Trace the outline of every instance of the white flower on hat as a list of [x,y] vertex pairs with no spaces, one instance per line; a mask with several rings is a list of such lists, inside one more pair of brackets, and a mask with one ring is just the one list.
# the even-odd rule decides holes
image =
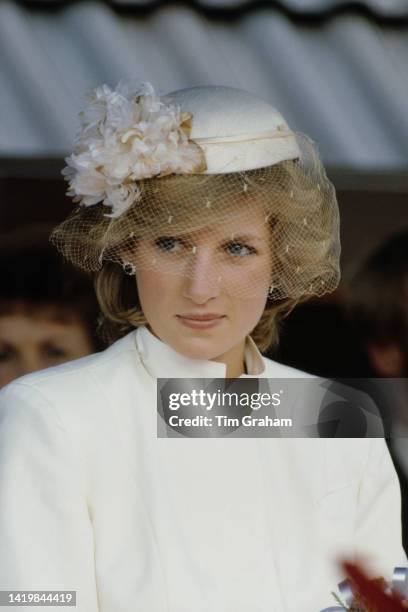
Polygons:
[[66,159],[67,165],[62,172],[69,184],[68,194],[83,206],[91,206],[101,202],[113,210],[108,216],[115,218],[125,212],[140,195],[139,180],[173,173],[188,174],[205,170],[205,159],[201,148],[189,138],[192,120],[192,113],[182,112],[176,104],[165,104],[155,93],[151,83],[143,83],[133,87],[131,83],[120,82],[115,91],[106,85],[96,88],[88,98],[88,104],[81,114],[81,129],[75,141],[74,153]]

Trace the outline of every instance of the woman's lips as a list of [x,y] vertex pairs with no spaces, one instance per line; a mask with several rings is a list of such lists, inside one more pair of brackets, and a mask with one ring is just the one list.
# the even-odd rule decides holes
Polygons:
[[183,325],[195,329],[208,329],[216,326],[220,324],[224,317],[223,315],[213,315],[187,316],[177,315],[177,317]]

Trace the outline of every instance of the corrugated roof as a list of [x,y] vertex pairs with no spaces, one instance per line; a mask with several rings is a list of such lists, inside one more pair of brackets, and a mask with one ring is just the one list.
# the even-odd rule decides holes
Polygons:
[[[360,6],[368,9],[377,14],[385,16],[408,15],[408,8],[406,0],[358,0],[353,2],[350,0],[281,0],[282,5],[293,11],[300,12],[323,12],[338,9],[349,9],[352,7]],[[220,0],[213,0],[216,3]]]
[[[121,77],[138,77],[151,81],[162,92],[199,84],[224,84],[247,89],[268,100],[281,110],[293,128],[308,133],[318,142],[325,161],[333,165],[357,168],[396,168],[408,166],[408,35],[408,26],[382,25],[364,16],[346,12],[318,24],[303,24],[292,20],[284,13],[267,7],[244,13],[241,18],[231,21],[210,18],[187,6],[166,6],[142,15],[117,12],[105,3],[87,1],[65,5],[51,11],[4,0],[0,5],[0,107],[3,111],[0,126],[0,155],[61,155],[70,150],[77,123],[77,114],[84,92],[104,81],[114,86]],[[323,0],[308,0],[307,5],[323,4]],[[296,5],[301,0],[286,0],[286,4]],[[399,0],[390,0],[396,8]]]
[[[373,14],[385,18],[395,18],[408,16],[408,5],[406,0],[188,0],[184,0],[184,4],[189,4],[205,10],[238,10],[244,7],[257,8],[262,4],[269,8],[279,8],[293,13],[297,15],[326,14],[334,11],[356,9],[364,9],[369,11]],[[137,9],[156,8],[170,3],[169,0],[106,0],[106,3],[119,7],[133,8]],[[43,5],[68,4],[77,0],[26,0],[25,4],[34,5]]]

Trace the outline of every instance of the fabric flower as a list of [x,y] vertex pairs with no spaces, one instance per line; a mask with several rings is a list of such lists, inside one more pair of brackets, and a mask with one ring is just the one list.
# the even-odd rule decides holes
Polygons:
[[135,84],[121,81],[114,91],[106,85],[96,88],[88,97],[88,104],[80,115],[81,129],[76,139],[73,154],[66,159],[67,166],[62,172],[69,184],[68,194],[83,206],[91,206],[101,202],[113,210],[108,216],[115,218],[124,213],[140,195],[141,191],[137,185],[138,180],[175,173],[188,174],[206,170],[204,155],[199,146],[188,138],[191,130],[192,115],[181,111],[176,105],[163,103],[155,93],[151,83]]

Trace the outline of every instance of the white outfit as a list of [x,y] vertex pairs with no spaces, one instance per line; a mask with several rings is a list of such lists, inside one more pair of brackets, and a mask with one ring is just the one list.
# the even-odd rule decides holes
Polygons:
[[[334,560],[341,554],[367,554],[374,570],[389,578],[394,566],[408,563],[401,545],[399,484],[383,439],[198,439],[156,438],[156,377],[225,377],[225,364],[184,358],[152,335],[145,327],[137,329],[101,353],[18,379],[0,392],[0,590],[77,590],[77,612],[316,612],[335,603],[331,593],[343,577]],[[262,357],[249,338],[246,348],[247,375],[271,378],[301,376],[306,374]]]

